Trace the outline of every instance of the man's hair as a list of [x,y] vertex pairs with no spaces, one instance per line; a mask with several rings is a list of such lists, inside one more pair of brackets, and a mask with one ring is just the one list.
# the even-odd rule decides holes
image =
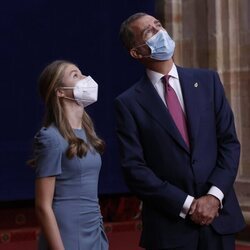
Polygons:
[[122,42],[125,48],[126,48],[129,50],[135,46],[134,34],[130,28],[131,23],[132,23],[136,20],[143,16],[148,15],[148,14],[140,12],[141,13],[136,13],[127,18],[122,24],[121,23],[119,35]]

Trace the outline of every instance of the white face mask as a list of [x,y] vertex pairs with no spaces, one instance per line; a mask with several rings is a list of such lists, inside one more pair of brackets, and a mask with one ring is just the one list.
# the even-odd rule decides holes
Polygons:
[[80,105],[84,107],[85,107],[97,101],[98,95],[98,84],[93,80],[91,76],[89,76],[77,82],[76,83],[75,87],[60,87],[63,89],[73,89],[73,91],[74,99],[68,97],[64,97],[64,98],[72,100],[74,100]]

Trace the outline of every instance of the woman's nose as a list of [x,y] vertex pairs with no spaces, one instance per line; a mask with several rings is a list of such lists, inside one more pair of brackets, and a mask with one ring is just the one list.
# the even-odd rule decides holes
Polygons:
[[81,80],[87,77],[86,75],[81,75],[80,78]]

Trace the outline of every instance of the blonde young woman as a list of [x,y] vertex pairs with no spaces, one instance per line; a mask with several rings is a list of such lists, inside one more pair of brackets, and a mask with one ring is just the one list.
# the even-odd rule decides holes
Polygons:
[[104,250],[108,249],[108,244],[106,236],[103,230],[103,224],[98,201],[97,190],[99,173],[101,166],[101,159],[100,155],[104,150],[104,143],[95,133],[92,122],[90,118],[83,108],[91,104],[97,100],[97,93],[98,87],[95,81],[89,76],[84,76],[76,65],[70,62],[64,61],[54,61],[43,70],[39,79],[39,83],[40,93],[46,105],[46,111],[44,125],[35,137],[34,149],[35,153],[36,185],[35,198],[36,212],[41,225],[42,231],[39,241],[39,249],[43,250],[47,249],[54,250]]

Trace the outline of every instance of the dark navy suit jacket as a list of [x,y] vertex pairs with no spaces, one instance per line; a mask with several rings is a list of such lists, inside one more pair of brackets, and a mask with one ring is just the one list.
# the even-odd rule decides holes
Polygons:
[[244,221],[233,187],[237,173],[240,153],[240,147],[235,130],[233,114],[225,95],[224,90],[217,73],[209,70],[193,69],[188,69],[177,67],[185,105],[191,148],[189,150],[173,122],[167,109],[150,81],[146,75],[137,83],[118,97],[115,102],[117,119],[117,132],[120,145],[122,164],[127,184],[139,197],[143,202],[143,209],[142,214],[143,228],[140,245],[147,248],[163,248],[180,246],[198,236],[199,226],[194,224],[189,218],[182,219],[179,215],[188,194],[197,198],[206,194],[212,185],[216,186],[224,193],[223,206],[219,215],[211,225],[218,234],[230,234],[240,231],[244,226]]

